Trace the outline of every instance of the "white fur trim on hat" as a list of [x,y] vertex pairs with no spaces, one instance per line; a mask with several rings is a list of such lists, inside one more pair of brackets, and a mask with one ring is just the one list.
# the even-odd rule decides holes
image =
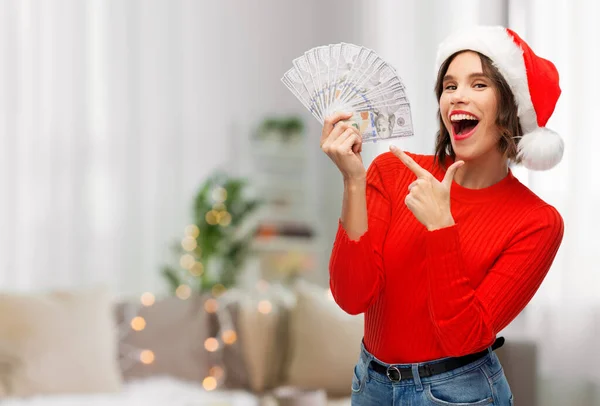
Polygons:
[[438,48],[436,60],[436,73],[447,58],[459,51],[470,50],[478,52],[490,58],[509,85],[515,97],[518,110],[518,115],[523,132],[528,133],[538,128],[536,113],[530,96],[526,70],[523,55],[523,51],[513,40],[504,27],[498,26],[474,26],[457,32],[449,36]]
[[538,127],[537,129],[524,135],[518,145],[518,151],[517,158],[520,159],[524,166],[531,170],[546,170],[550,169],[559,163],[562,158],[564,150],[564,143],[561,137],[555,132],[545,127]]

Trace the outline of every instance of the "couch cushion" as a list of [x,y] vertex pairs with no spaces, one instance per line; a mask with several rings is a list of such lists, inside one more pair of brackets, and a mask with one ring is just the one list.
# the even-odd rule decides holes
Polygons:
[[513,339],[508,336],[504,346],[495,351],[502,365],[512,393],[514,397],[514,404],[519,405],[536,406],[538,403],[537,397],[538,377],[537,370],[538,366],[537,353],[537,345],[534,340],[518,339]]
[[292,292],[281,286],[272,286],[264,292],[234,290],[230,291],[224,299],[235,306],[237,310],[237,326],[240,338],[238,345],[241,350],[243,365],[233,366],[230,359],[226,366],[228,370],[246,371],[249,390],[259,393],[279,386],[282,382],[286,367],[288,353],[287,349],[288,339],[289,313],[295,302]]
[[330,396],[348,396],[351,392],[352,374],[360,352],[360,345],[363,335],[363,316],[351,316],[344,312],[333,300],[326,289],[300,281],[296,286],[297,304],[291,315],[290,343],[291,357],[287,372],[287,384],[307,389],[325,389]]
[[[184,300],[174,297],[168,297],[158,300],[150,306],[144,307],[136,302],[120,303],[117,307],[117,319],[121,327],[120,354],[122,358],[123,377],[127,381],[134,379],[158,375],[169,376],[192,382],[201,383],[209,374],[211,366],[219,364],[219,352],[210,353],[204,348],[205,340],[211,336],[209,314],[204,310],[205,296],[193,295]],[[142,317],[145,325],[141,331],[135,331],[130,326],[131,320],[136,317]],[[139,362],[142,350],[150,350],[155,358],[148,363]]]
[[112,309],[112,298],[107,289],[99,288],[65,292],[59,291],[35,294],[0,294],[0,383],[0,396],[24,396],[55,393],[114,392],[120,389],[121,377],[116,357],[117,339]]

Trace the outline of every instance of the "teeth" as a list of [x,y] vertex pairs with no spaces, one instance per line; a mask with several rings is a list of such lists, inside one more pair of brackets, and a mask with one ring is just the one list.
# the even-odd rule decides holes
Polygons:
[[455,114],[450,117],[451,121],[472,120],[479,120],[475,116],[467,114]]

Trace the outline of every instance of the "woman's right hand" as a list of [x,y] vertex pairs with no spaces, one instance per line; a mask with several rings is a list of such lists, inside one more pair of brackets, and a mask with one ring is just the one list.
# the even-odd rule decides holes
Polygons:
[[348,113],[338,112],[326,118],[323,127],[321,139],[321,148],[335,164],[342,174],[345,180],[362,180],[366,178],[366,170],[363,164],[360,153],[362,150],[362,137],[359,131],[354,127],[342,121],[352,117],[352,113]]

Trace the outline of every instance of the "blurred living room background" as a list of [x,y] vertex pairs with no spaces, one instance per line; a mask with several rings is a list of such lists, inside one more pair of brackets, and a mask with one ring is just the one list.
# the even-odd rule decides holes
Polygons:
[[285,404],[349,404],[350,383],[362,336],[362,318],[343,314],[328,293],[328,262],[341,208],[342,178],[319,148],[320,125],[279,80],[294,59],[315,46],[344,42],[367,46],[395,66],[407,87],[416,136],[363,146],[365,165],[393,143],[411,152],[432,153],[437,125],[434,63],[437,44],[454,29],[473,24],[505,25],[517,31],[539,55],[557,64],[563,92],[549,126],[563,136],[566,146],[563,162],[548,172],[532,172],[516,166],[513,173],[525,184],[560,211],[565,221],[565,236],[554,265],[533,301],[502,334],[508,339],[502,358],[518,406],[600,405],[600,352],[596,346],[600,327],[600,233],[600,180],[594,175],[600,143],[595,119],[600,108],[598,70],[600,63],[600,3],[586,0],[306,0],[301,2],[265,0],[1,0],[0,7],[0,394],[11,405],[114,404],[103,392],[143,397],[145,404],[174,404],[186,394],[199,404],[249,405],[269,401]]

